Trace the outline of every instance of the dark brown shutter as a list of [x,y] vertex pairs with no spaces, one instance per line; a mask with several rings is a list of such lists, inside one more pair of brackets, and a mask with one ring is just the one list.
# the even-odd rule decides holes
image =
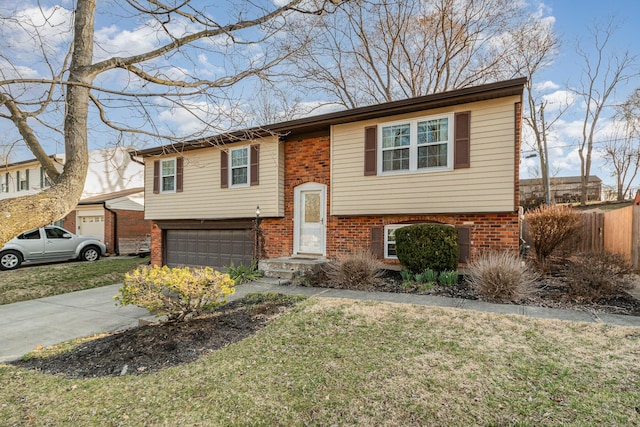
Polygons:
[[176,160],[176,192],[182,192],[183,190],[183,173],[184,161],[183,157],[178,157]]
[[370,126],[365,128],[364,155],[364,176],[370,176],[377,175],[377,126]]
[[221,161],[220,169],[221,177],[220,175],[221,181],[221,188],[228,188],[228,152],[223,150],[221,150],[221,154],[220,163]]
[[471,112],[467,111],[465,112],[455,113],[454,140],[454,169],[465,168],[470,168],[470,118]]
[[153,193],[157,195],[160,191],[160,162],[161,161],[157,160],[153,162]]
[[459,257],[459,263],[467,263],[470,258],[470,245],[471,229],[468,227],[457,227],[458,235]]
[[370,248],[373,255],[378,259],[384,259],[384,227],[380,226],[373,226],[371,229],[371,244]]
[[256,144],[250,146],[250,186],[259,185],[259,163],[260,145]]

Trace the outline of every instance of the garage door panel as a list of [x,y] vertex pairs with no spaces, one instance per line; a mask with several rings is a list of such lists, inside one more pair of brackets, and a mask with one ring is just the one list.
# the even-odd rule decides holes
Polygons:
[[184,265],[189,266],[210,266],[218,269],[228,265],[232,262],[236,265],[242,264],[249,265],[253,257],[254,244],[253,239],[253,234],[251,230],[166,230],[166,264],[172,267]]

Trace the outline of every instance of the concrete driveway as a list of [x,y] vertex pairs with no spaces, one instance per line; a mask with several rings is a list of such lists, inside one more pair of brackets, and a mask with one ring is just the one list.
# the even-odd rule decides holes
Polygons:
[[80,337],[137,326],[139,319],[150,316],[148,311],[134,306],[119,307],[113,299],[121,285],[117,284],[108,286],[0,306],[0,363],[18,359],[28,352],[40,345],[47,346]]

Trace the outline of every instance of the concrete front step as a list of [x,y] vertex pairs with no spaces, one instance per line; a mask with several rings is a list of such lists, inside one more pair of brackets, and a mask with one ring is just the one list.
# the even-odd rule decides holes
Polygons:
[[329,261],[323,257],[283,257],[281,258],[276,258],[260,260],[259,263],[259,269],[263,271],[265,277],[290,280],[311,270],[316,266],[324,264]]

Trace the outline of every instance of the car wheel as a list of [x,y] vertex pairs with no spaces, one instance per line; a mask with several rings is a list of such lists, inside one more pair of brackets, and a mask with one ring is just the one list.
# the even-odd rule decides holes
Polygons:
[[20,253],[12,250],[8,250],[0,253],[0,270],[10,270],[18,268],[22,262],[22,257]]
[[88,246],[82,250],[80,258],[84,261],[95,261],[99,259],[100,257],[100,252],[98,248],[94,246]]

